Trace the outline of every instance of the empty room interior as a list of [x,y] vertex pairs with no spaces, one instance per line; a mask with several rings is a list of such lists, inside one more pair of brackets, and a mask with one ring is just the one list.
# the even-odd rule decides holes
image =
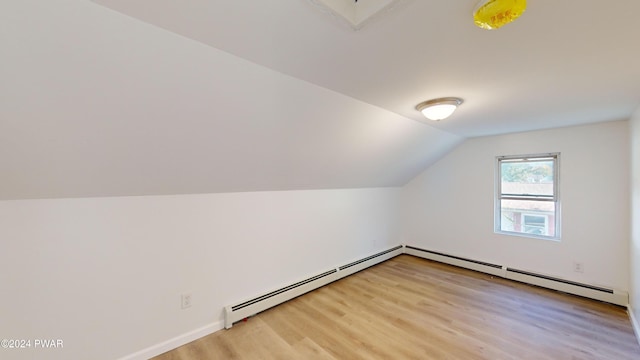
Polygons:
[[3,3],[0,12],[0,282],[0,359],[283,359],[320,358],[327,359],[640,359],[640,43],[639,0],[548,0],[286,0],[282,1],[162,0],[25,0]]

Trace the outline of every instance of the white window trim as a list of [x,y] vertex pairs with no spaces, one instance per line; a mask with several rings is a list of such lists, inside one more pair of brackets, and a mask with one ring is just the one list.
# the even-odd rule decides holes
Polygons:
[[[498,234],[555,241],[558,242],[561,240],[561,212],[560,189],[560,152],[546,153],[504,156],[497,156],[495,162],[495,172],[494,217],[494,232]],[[502,216],[501,207],[501,170],[500,165],[502,160],[521,159],[541,159],[543,158],[554,158],[554,199],[555,207],[554,220],[555,236],[549,236],[530,234],[519,232],[502,230],[501,225]]]

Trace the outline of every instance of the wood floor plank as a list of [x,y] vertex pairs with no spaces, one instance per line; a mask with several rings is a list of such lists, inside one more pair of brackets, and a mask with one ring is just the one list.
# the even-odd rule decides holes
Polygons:
[[224,359],[501,359],[533,359],[640,360],[640,349],[625,309],[617,306],[532,286],[407,255],[402,255],[292,300],[235,325],[232,329],[218,332],[159,356],[155,360]]

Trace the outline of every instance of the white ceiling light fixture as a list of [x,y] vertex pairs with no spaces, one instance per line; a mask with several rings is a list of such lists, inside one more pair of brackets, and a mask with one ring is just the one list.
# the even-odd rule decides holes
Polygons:
[[425,101],[421,103],[416,106],[416,110],[420,111],[427,118],[431,120],[437,121],[445,119],[449,117],[456,110],[459,105],[463,103],[462,99],[454,97],[444,97]]

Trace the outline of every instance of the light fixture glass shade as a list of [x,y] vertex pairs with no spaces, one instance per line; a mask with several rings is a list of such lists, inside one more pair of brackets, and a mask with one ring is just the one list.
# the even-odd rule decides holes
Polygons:
[[427,118],[431,120],[437,121],[445,119],[451,115],[463,101],[462,99],[450,97],[448,98],[443,98],[435,99],[423,102],[417,105],[416,108],[419,111]]
[[458,108],[454,105],[448,104],[442,104],[440,105],[436,105],[424,108],[421,112],[427,118],[431,120],[440,120],[444,119],[448,117]]
[[477,6],[473,14],[474,18],[474,22],[478,27],[491,30],[499,28],[517,19],[526,9],[526,0],[482,0]]

